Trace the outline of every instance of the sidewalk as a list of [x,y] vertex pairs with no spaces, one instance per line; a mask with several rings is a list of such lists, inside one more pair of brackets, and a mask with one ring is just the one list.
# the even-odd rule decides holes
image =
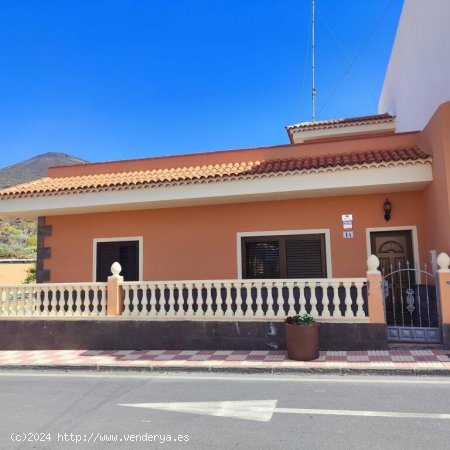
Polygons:
[[50,350],[48,351],[0,351],[0,370],[30,369],[89,370],[109,371],[113,370],[130,371],[179,371],[252,373],[327,373],[411,375],[450,375],[450,350],[402,350],[380,351],[331,351],[321,352],[319,359],[308,362],[292,361],[288,359],[285,351],[226,351],[139,350],[110,351],[74,350]]

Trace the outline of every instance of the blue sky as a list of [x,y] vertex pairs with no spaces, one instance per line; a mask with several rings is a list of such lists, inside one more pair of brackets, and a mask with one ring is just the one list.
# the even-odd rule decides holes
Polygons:
[[[308,66],[303,108],[301,100],[310,18],[310,0],[29,0],[0,0],[0,166],[11,164],[44,152],[52,151],[68,153],[92,161],[108,160],[289,143],[283,126],[311,118],[310,95],[310,71]],[[316,75],[318,120],[375,113],[402,5],[402,0],[316,0]],[[380,18],[387,5],[390,6],[359,57],[334,93],[330,96]]]

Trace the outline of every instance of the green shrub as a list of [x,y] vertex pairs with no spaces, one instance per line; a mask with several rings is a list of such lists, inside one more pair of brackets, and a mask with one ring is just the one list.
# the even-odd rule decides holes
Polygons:
[[35,264],[29,268],[26,273],[27,273],[27,275],[24,281],[24,283],[28,284],[36,282],[36,273],[37,271],[36,264]]

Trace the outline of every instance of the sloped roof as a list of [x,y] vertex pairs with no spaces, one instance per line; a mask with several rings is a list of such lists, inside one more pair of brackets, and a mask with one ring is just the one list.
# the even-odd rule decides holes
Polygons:
[[347,118],[324,120],[320,121],[308,122],[304,122],[287,126],[286,127],[287,130],[300,130],[323,129],[336,128],[341,127],[371,124],[380,123],[392,122],[395,120],[395,116],[392,116],[387,113],[374,115],[364,116]]
[[271,174],[295,172],[305,173],[332,170],[355,166],[366,166],[390,164],[394,165],[423,160],[431,160],[430,156],[418,148],[395,148],[386,150],[357,152],[279,159],[269,159],[261,161],[243,161],[232,163],[210,165],[136,171],[129,171],[118,173],[105,173],[89,175],[57,177],[47,177],[31,182],[0,190],[0,200],[11,198],[57,195],[71,192],[76,193],[104,191],[145,186],[164,186],[200,182],[204,180],[220,180],[258,177]]

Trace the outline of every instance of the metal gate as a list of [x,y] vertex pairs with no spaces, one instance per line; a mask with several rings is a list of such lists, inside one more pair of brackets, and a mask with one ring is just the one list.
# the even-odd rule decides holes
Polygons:
[[399,260],[397,270],[391,265],[391,272],[383,277],[383,289],[386,318],[388,330],[388,341],[407,342],[420,342],[437,343],[441,342],[441,336],[439,310],[438,292],[435,273],[430,273],[425,265],[423,270],[412,268],[407,260],[404,268]]

